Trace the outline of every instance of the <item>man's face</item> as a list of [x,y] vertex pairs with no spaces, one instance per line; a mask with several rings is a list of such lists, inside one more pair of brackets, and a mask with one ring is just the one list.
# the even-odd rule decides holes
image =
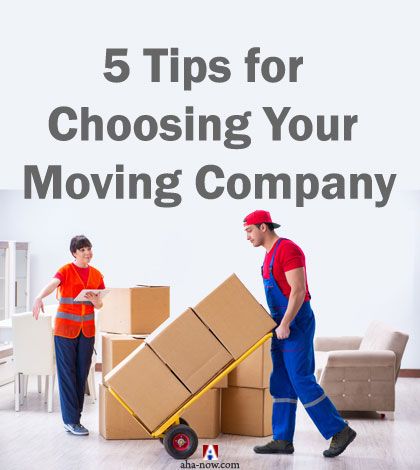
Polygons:
[[264,236],[264,232],[259,228],[255,225],[250,225],[245,228],[245,231],[247,235],[247,240],[251,242],[254,247],[258,247],[262,245],[263,244]]

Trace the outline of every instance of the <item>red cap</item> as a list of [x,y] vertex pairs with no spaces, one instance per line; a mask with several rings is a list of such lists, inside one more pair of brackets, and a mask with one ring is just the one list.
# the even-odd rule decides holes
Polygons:
[[280,227],[280,225],[272,221],[270,213],[267,211],[261,210],[257,210],[246,216],[243,222],[245,227],[250,225],[254,225],[264,223],[270,223],[276,228]]

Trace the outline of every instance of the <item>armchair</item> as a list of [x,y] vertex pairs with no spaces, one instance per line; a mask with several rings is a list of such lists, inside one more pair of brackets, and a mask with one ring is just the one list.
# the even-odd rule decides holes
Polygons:
[[395,330],[380,322],[373,322],[368,328],[364,337],[347,336],[343,337],[320,337],[315,339],[315,345],[317,369],[316,374],[318,381],[339,411],[376,411],[381,413],[386,412],[392,419],[395,408],[395,383],[400,369],[401,361],[409,336]]

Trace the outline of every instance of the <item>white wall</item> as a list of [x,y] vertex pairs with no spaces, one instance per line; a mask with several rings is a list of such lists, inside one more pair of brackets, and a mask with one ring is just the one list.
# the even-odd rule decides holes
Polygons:
[[[100,201],[92,200],[87,211],[83,203],[44,201],[24,201],[20,192],[1,191],[0,203],[3,208],[1,239],[30,240],[32,256],[31,299],[53,275],[58,268],[71,259],[68,249],[69,240],[74,234],[85,233],[94,243],[94,263],[104,274],[107,286],[132,286],[137,283],[166,284],[171,285],[171,312],[175,315],[198,301],[231,273],[235,271],[263,305],[264,298],[259,269],[264,254],[262,249],[255,249],[246,242],[241,222],[242,216],[255,207],[242,203],[236,204],[229,201],[208,204],[207,208],[191,217],[192,207],[145,212],[138,203],[106,203],[106,214]],[[400,194],[386,210],[372,211],[359,202],[348,204],[333,204],[327,212],[321,203],[301,210],[265,204],[282,224],[280,234],[296,241],[306,252],[309,283],[317,319],[317,335],[362,335],[370,321],[379,319],[411,335],[402,367],[419,369],[420,335],[419,302],[414,287],[420,283],[419,215],[420,199],[419,192]],[[56,300],[51,295],[50,304]]]
[[[420,368],[420,302],[416,291],[420,281],[420,165],[418,157],[418,84],[420,80],[418,57],[418,2],[354,1],[348,9],[334,1],[289,3],[267,2],[257,8],[254,2],[212,2],[199,8],[195,2],[118,5],[107,1],[85,3],[75,0],[71,10],[54,2],[24,2],[8,4],[3,8],[6,21],[0,32],[1,43],[14,45],[3,50],[2,60],[9,72],[2,75],[2,100],[0,153],[4,164],[0,177],[0,239],[29,240],[32,248],[32,297],[61,265],[69,261],[68,243],[73,234],[84,233],[94,242],[95,264],[104,274],[108,286],[128,286],[137,283],[169,284],[172,288],[171,309],[175,313],[196,302],[232,272],[236,272],[259,300],[264,302],[259,270],[264,253],[249,246],[242,230],[242,216],[258,208],[267,208],[282,225],[280,234],[296,241],[307,254],[309,282],[318,324],[317,335],[362,334],[371,320],[380,319],[411,334],[403,364],[404,368]],[[189,104],[199,113],[225,116],[250,110],[254,113],[248,130],[254,140],[250,148],[240,151],[226,150],[221,142],[140,142],[133,138],[123,142],[57,142],[48,133],[49,112],[63,104],[78,109],[83,105],[106,117],[119,113],[134,118],[141,114],[181,114]],[[315,173],[321,178],[328,173],[398,173],[390,202],[382,209],[375,208],[373,200],[309,201],[304,208],[296,208],[293,200],[257,200],[252,196],[239,201],[226,197],[207,202],[195,192],[194,179],[198,169],[209,162],[221,166],[227,175],[234,173]],[[50,163],[62,165],[65,176],[75,172],[107,174],[114,172],[116,163],[124,164],[126,172],[155,174],[183,169],[179,190],[184,198],[179,208],[160,209],[151,201],[105,199],[23,200],[23,165],[36,163],[43,172]],[[178,47],[181,55],[226,56],[231,62],[232,78],[225,84],[202,83],[185,93],[180,84],[167,82],[150,84],[147,62],[140,52],[144,47]],[[271,132],[260,108],[291,106],[293,112],[307,114],[359,114],[352,142],[270,142]],[[252,46],[261,47],[261,56],[304,56],[298,83],[245,83],[243,57]],[[105,48],[128,47],[132,73],[128,81],[117,86],[103,79]]]

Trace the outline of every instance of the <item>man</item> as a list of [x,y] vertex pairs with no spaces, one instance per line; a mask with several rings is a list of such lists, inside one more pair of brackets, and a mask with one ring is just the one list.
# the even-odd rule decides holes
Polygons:
[[271,349],[273,368],[270,380],[270,392],[273,398],[272,424],[273,428],[273,440],[265,445],[253,447],[256,453],[271,453],[290,454],[294,452],[293,440],[297,402],[298,397],[325,440],[332,438],[329,448],[322,453],[326,457],[334,457],[342,453],[356,436],[356,432],[347,425],[321,387],[317,384],[314,374],[314,358],[313,341],[315,326],[314,316],[310,304],[310,296],[307,283],[305,260],[302,250],[290,240],[279,237],[274,230],[279,224],[273,223],[269,212],[258,210],[245,217],[244,224],[247,237],[254,247],[263,246],[266,251],[262,272],[264,286],[268,305],[272,316],[278,325],[274,332]]

